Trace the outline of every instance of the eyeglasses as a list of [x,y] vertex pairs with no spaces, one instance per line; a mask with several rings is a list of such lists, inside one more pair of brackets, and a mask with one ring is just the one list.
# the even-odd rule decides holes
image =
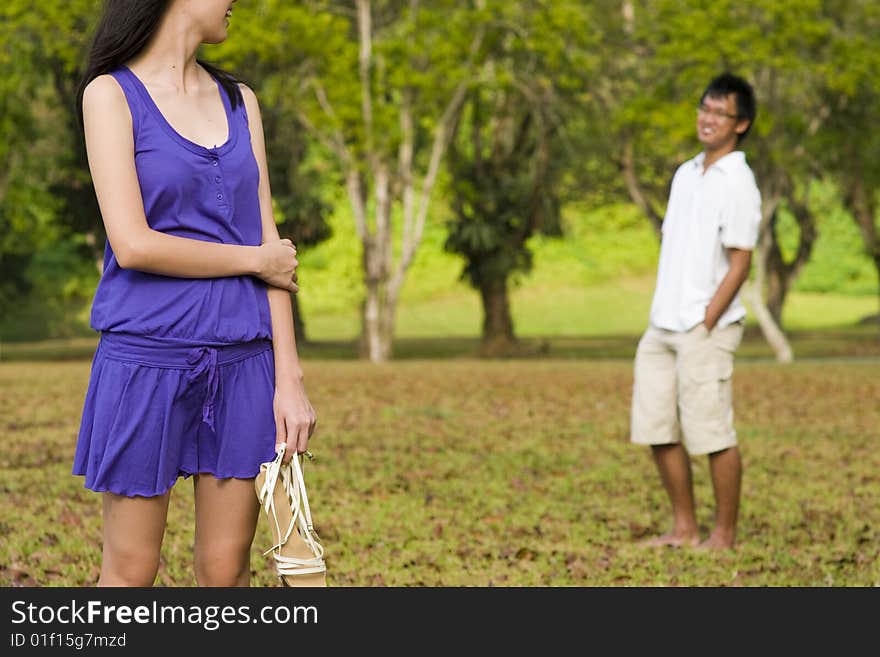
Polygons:
[[734,119],[739,118],[737,114],[727,114],[720,110],[715,110],[710,108],[704,104],[701,104],[696,107],[697,114],[700,115],[707,115],[707,114],[719,119],[728,118]]

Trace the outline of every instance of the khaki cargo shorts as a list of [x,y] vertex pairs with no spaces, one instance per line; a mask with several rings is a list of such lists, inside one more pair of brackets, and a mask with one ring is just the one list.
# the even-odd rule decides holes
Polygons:
[[737,445],[733,421],[732,384],[734,353],[742,340],[743,323],[737,322],[723,328],[716,328],[709,332],[702,323],[687,332],[678,332],[649,327],[639,342],[635,359],[633,396],[631,414],[631,443],[653,445],[677,443],[682,440],[688,453],[694,455],[713,453]]

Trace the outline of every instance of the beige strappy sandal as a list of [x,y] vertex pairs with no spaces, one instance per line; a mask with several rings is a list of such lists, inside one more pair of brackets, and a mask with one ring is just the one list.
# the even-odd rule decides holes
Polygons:
[[[302,470],[302,455],[295,455],[286,465],[282,464],[285,447],[282,443],[278,448],[277,456],[273,461],[262,464],[255,481],[255,487],[259,501],[268,518],[274,544],[264,554],[272,553],[275,561],[276,571],[283,586],[294,587],[326,587],[326,566],[323,558],[324,549],[313,526]],[[307,457],[312,458],[310,453],[306,452]]]

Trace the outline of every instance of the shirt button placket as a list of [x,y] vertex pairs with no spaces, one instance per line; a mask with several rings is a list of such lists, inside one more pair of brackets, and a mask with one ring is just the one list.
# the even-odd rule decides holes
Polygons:
[[213,181],[215,184],[215,195],[218,205],[225,207],[227,205],[226,196],[224,193],[223,183],[222,168],[220,165],[219,158],[216,154],[212,154],[211,165],[217,169],[214,173],[213,177]]

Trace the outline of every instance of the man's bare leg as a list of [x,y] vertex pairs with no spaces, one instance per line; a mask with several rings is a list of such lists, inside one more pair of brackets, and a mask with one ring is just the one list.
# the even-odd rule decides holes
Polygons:
[[693,546],[699,542],[699,534],[695,514],[692,475],[689,456],[681,444],[652,445],[652,453],[665,489],[671,502],[673,513],[673,529],[668,533],[643,541],[642,546]]
[[736,531],[741,488],[742,470],[741,456],[736,446],[709,455],[710,468],[716,505],[715,526],[710,535],[699,547],[710,549],[733,549],[736,539]]

